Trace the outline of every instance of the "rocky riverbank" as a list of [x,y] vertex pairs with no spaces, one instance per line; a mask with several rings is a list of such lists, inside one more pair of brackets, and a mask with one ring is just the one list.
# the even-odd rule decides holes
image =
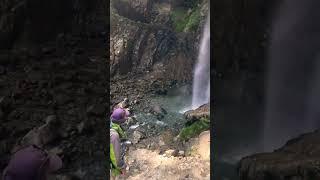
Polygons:
[[[163,178],[168,179],[210,179],[210,132],[203,129],[195,134],[191,135],[188,139],[181,139],[178,135],[188,121],[182,114],[178,113],[174,115],[174,109],[166,108],[166,104],[161,104],[164,106],[156,106],[150,107],[150,112],[144,116],[139,115],[144,112],[135,111],[136,114],[128,120],[124,127],[128,135],[128,139],[132,142],[127,153],[126,160],[127,164],[126,175],[119,179],[159,179]],[[192,111],[195,114],[205,113],[203,107]],[[156,99],[150,99],[153,102],[160,102]],[[207,116],[209,113],[209,108],[205,106],[207,110]],[[170,103],[174,103],[172,99]],[[196,117],[194,119],[197,123]]]

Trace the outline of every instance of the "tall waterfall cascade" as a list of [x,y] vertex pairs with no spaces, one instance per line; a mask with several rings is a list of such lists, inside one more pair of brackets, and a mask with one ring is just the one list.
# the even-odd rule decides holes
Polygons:
[[192,109],[194,109],[210,101],[210,16],[208,16],[203,32],[200,46],[198,58],[197,63],[195,67],[193,81],[192,102]]

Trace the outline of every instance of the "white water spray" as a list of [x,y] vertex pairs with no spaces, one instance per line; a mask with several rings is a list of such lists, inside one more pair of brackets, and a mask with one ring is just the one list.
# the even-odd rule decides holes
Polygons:
[[193,86],[192,105],[192,109],[198,108],[200,106],[204,104],[209,102],[210,98],[210,16],[208,16],[203,32],[200,47],[198,58],[198,61],[195,68],[193,82]]

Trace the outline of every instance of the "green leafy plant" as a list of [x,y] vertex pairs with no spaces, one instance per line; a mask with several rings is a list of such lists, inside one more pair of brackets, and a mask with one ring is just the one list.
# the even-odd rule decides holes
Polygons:
[[198,8],[196,8],[191,14],[189,17],[187,24],[185,26],[185,30],[188,31],[192,31],[196,30],[200,22],[200,9]]
[[196,4],[192,9],[190,13],[187,12],[189,11],[185,8],[176,8],[171,14],[171,20],[172,20],[175,31],[180,32],[185,32],[192,31],[196,30],[200,22],[200,6],[199,8]]
[[174,27],[177,32],[181,32],[183,31],[185,26],[187,23],[188,18],[187,15],[187,10],[182,8],[178,8],[174,10],[171,14],[171,18],[173,22]]
[[209,129],[210,127],[210,123],[209,119],[205,118],[201,118],[200,120],[195,122],[189,126],[182,129],[179,134],[179,138],[182,140],[187,140],[198,135],[202,132]]

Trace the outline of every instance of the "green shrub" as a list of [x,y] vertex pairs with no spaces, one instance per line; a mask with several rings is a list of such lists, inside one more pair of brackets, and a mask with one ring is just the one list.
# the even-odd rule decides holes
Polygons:
[[179,138],[182,140],[186,140],[189,139],[198,135],[202,132],[209,129],[210,127],[210,123],[209,119],[203,118],[199,119],[201,120],[195,122],[189,126],[182,129],[179,134]]
[[191,12],[192,13],[188,14],[188,10],[183,8],[178,8],[174,10],[171,14],[171,18],[173,22],[173,24],[175,31],[180,32],[186,31],[185,32],[197,30],[195,29],[198,27],[200,20],[200,8],[198,7],[194,7]]
[[187,23],[185,27],[185,31],[195,31],[197,28],[200,22],[200,9],[198,8],[194,10],[191,14]]
[[171,18],[173,22],[173,25],[175,29],[177,32],[181,32],[183,31],[185,26],[187,22],[187,10],[182,8],[178,8],[174,10],[171,14]]

